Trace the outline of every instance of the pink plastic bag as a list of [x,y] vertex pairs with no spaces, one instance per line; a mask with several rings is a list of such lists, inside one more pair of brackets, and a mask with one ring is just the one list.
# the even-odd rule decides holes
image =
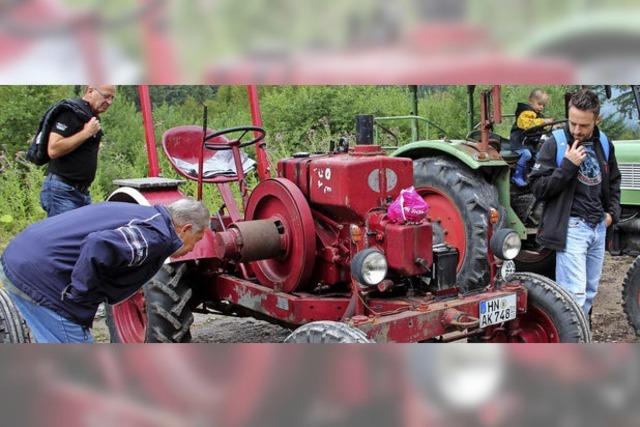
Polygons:
[[392,203],[389,207],[387,213],[390,221],[399,223],[412,222],[420,222],[426,217],[429,207],[423,198],[418,194],[413,186],[402,190],[400,194]]

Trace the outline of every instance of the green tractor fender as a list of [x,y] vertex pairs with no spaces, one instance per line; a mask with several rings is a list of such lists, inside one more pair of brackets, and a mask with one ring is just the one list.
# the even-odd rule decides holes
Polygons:
[[495,160],[483,159],[478,151],[470,144],[463,141],[456,141],[430,140],[428,141],[417,141],[404,145],[393,152],[390,156],[397,157],[406,157],[414,159],[438,155],[448,155],[456,159],[465,164],[470,168],[476,170],[482,167],[496,167],[509,166],[503,159]]
[[431,140],[427,141],[418,141],[404,145],[394,151],[390,155],[396,157],[406,157],[415,160],[428,157],[443,156],[456,160],[473,170],[488,168],[494,169],[487,175],[491,177],[491,184],[496,187],[500,204],[504,207],[506,214],[505,226],[510,228],[517,232],[523,240],[527,238],[527,230],[512,208],[510,198],[510,173],[508,163],[501,159],[492,159],[485,153],[478,152],[473,145],[465,141],[454,141]]

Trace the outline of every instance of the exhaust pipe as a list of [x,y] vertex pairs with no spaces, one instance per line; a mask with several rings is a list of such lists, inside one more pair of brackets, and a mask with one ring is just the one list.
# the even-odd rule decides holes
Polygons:
[[374,115],[356,115],[356,145],[373,145],[373,137]]

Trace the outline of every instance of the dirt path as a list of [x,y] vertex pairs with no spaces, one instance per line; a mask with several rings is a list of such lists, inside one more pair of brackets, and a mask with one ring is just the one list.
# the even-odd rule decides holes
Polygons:
[[[611,257],[607,254],[599,292],[594,306],[593,323],[593,338],[595,342],[606,342],[610,343],[625,342],[640,342],[640,338],[636,337],[634,332],[628,324],[621,306],[622,285],[626,272],[633,261],[633,257]],[[251,318],[234,318],[222,316],[197,314],[192,329],[193,341],[200,343],[277,343],[283,341],[290,331],[279,326]],[[94,334],[97,342],[108,342],[108,334],[102,318],[95,323]]]
[[594,303],[592,333],[595,342],[607,342],[611,343],[622,342],[640,342],[640,338],[636,336],[633,330],[628,324],[622,308],[622,284],[627,271],[633,262],[634,258],[626,256],[622,257],[612,257],[607,254],[605,260],[604,268],[598,294]]

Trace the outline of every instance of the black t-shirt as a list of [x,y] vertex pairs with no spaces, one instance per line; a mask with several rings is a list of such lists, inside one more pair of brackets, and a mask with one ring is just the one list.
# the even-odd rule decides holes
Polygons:
[[[50,160],[48,168],[49,172],[60,176],[75,184],[88,186],[94,180],[97,168],[97,160],[99,145],[102,135],[101,131],[95,136],[90,138],[81,144],[74,150],[65,155],[55,159]],[[64,137],[68,137],[75,134],[83,129],[85,122],[79,117],[71,111],[64,111],[54,119],[51,131]],[[91,110],[87,102],[87,111]]]
[[578,180],[571,209],[571,216],[577,216],[592,224],[596,224],[602,221],[604,216],[604,211],[602,203],[602,177],[601,168],[594,147],[593,142],[586,142],[582,144],[586,148],[587,155],[580,166],[577,176]]

